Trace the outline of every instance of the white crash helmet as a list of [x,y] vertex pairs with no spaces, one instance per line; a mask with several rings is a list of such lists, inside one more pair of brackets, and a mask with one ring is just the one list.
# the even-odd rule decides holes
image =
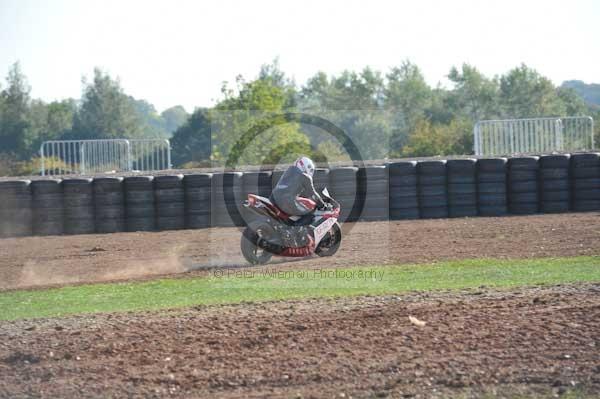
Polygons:
[[304,156],[302,157],[301,157],[296,160],[294,165],[299,169],[305,174],[309,175],[312,178],[315,170],[315,167],[313,161],[309,158]]

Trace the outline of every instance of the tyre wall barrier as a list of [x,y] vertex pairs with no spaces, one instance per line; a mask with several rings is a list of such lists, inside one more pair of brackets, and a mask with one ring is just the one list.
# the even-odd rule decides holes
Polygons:
[[329,177],[330,169],[318,168],[315,171],[313,179],[314,186],[317,192],[321,193],[323,189],[328,188],[329,191]]
[[66,179],[62,181],[63,191],[64,217],[64,232],[67,234],[89,234],[95,232],[95,213],[93,191],[93,180],[90,178],[79,178],[77,179]]
[[[242,182],[243,172],[226,172],[224,173],[215,173],[212,178],[213,182],[211,214],[211,225],[216,227],[244,226],[244,221],[242,216],[243,212],[241,205],[245,198],[242,197],[243,186]],[[228,207],[237,208],[237,212],[229,212]],[[224,190],[224,185],[230,189]]]
[[158,230],[176,230],[185,228],[185,193],[183,181],[183,175],[168,175],[164,176],[156,176],[154,179],[154,189],[156,208],[156,226]]
[[[242,202],[247,198],[248,194],[254,194],[268,198],[270,196],[272,189],[272,171],[261,171],[259,172],[249,172],[243,173],[242,179],[241,202]],[[255,220],[255,215],[247,212],[242,212],[241,214],[245,223],[249,223]]]
[[131,177],[126,177],[123,182],[125,195],[126,213],[126,229],[131,232],[136,231],[153,231],[156,227],[156,213],[153,176],[135,176]]
[[63,190],[60,179],[53,179],[49,180],[44,180],[34,181],[31,183],[32,203],[33,218],[32,223],[32,231],[34,235],[61,235],[64,231],[64,217]]
[[391,220],[419,219],[420,218],[417,185],[416,161],[405,161],[392,163],[387,165],[388,169],[389,189],[388,187],[389,197],[389,216]]
[[119,177],[108,177],[106,178],[97,178],[93,180],[94,201],[95,213],[95,227],[96,233],[112,233],[126,231],[125,198],[123,188],[123,178]]
[[12,181],[0,182],[0,237],[9,237],[28,236],[32,234],[32,200],[30,182],[29,180],[16,180]]
[[458,159],[456,160],[448,160],[446,165],[447,175],[448,209],[448,215],[451,217],[468,217],[477,216],[478,212],[477,203],[477,165],[475,159]]
[[272,171],[261,171],[259,172],[249,172],[243,173],[242,180],[242,193],[243,199],[247,198],[247,194],[256,194],[267,198],[270,196],[272,189]]
[[[425,161],[405,161],[390,163],[384,166],[348,167],[315,170],[314,187],[320,192],[325,186],[342,205],[341,222],[452,217],[491,216],[580,211],[600,211],[600,153],[583,153],[570,155],[527,156],[510,158],[468,159]],[[244,225],[242,203],[250,192],[268,197],[283,171],[251,172],[203,173],[186,175],[82,178],[28,181],[28,180],[0,181],[0,237],[98,233],[125,231],[147,231]],[[224,184],[232,187],[233,198],[224,195]],[[227,204],[237,207],[239,214],[230,214]]]
[[184,176],[185,200],[185,227],[193,229],[210,227],[211,223],[211,214],[213,173],[204,173],[202,174],[193,174]]
[[358,170],[357,175],[359,188],[358,189],[359,193],[358,200],[364,200],[364,206],[358,220],[367,221],[380,221],[389,219],[389,188],[388,169],[384,166],[368,166]]
[[508,206],[509,213],[517,215],[521,214],[534,214],[539,212],[539,190],[538,186],[539,164],[539,157],[530,156],[526,157],[517,157],[509,159],[507,163],[508,178],[507,182]]
[[360,215],[351,212],[352,211],[357,195],[357,180],[356,176],[358,172],[358,167],[341,167],[339,168],[331,169],[329,175],[330,194],[340,203],[341,209],[339,221],[343,222],[352,222],[357,221]]
[[477,162],[477,194],[478,214],[481,216],[502,216],[508,214],[507,186],[507,171],[506,166],[507,162],[507,158],[490,158],[488,159],[479,159]]
[[541,213],[555,213],[568,212],[570,208],[570,180],[569,176],[570,166],[570,155],[548,155],[540,157],[539,161],[540,175],[539,184],[541,197],[540,206]]
[[447,163],[445,160],[438,160],[434,161],[423,161],[417,163],[418,198],[420,210],[420,214],[422,218],[444,218],[448,217],[448,202],[447,179],[446,167]]
[[591,211],[600,209],[600,153],[588,153],[584,154],[572,154],[570,165],[572,208],[575,211]]

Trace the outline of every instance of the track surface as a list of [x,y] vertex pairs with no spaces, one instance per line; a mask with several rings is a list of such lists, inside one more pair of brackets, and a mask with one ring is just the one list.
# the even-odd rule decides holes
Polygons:
[[[454,259],[483,258],[518,258],[587,255],[600,255],[600,213],[580,213],[578,214],[543,215],[516,217],[402,221],[398,222],[375,222],[344,225],[345,234],[341,249],[335,257],[300,260],[280,259],[273,262],[280,268],[347,267],[356,265],[422,263]],[[148,278],[158,275],[168,275],[197,270],[183,275],[207,273],[201,270],[209,266],[226,267],[247,266],[239,252],[240,231],[235,228],[218,228],[207,230],[191,230],[148,233],[121,233],[117,234],[20,238],[16,239],[0,239],[0,290],[28,287],[103,281]]]
[[[583,284],[504,291],[475,290],[450,293],[418,293],[396,296],[312,300],[205,307],[157,312],[107,314],[0,323],[0,397],[306,397],[463,397],[532,395],[555,396],[569,390],[593,396],[600,392],[600,284]],[[372,264],[415,263],[482,257],[509,258],[584,255],[600,255],[600,213],[519,217],[436,220],[348,225],[342,248],[334,258],[276,262],[280,268],[343,267]],[[208,273],[205,267],[244,267],[238,248],[240,232],[236,229],[206,230],[10,239],[0,240],[0,289],[112,280],[153,278],[157,275],[187,276]],[[422,327],[409,322],[408,315],[427,323]]]
[[[0,323],[0,397],[38,396],[53,397],[125,397],[129,396],[162,397],[441,397],[532,394],[555,395],[570,389],[592,394],[600,392],[600,284],[525,289],[502,292],[480,292],[413,294],[397,296],[201,307],[180,311],[86,316],[60,319]],[[410,323],[409,314],[427,322],[421,327]]]

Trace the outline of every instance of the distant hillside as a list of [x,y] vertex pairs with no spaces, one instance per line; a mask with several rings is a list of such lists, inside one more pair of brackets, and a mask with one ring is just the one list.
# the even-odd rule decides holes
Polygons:
[[586,103],[594,105],[600,107],[600,84],[593,83],[587,84],[585,82],[578,80],[570,80],[562,83],[562,87],[571,88],[577,92],[585,101]]

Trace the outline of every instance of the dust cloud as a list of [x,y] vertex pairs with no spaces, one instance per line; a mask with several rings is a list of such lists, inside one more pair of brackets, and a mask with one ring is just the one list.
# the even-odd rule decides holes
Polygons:
[[32,260],[25,262],[17,282],[10,288],[19,288],[60,285],[78,283],[101,282],[139,278],[149,276],[165,275],[181,273],[191,270],[193,267],[190,262],[185,256],[187,245],[179,245],[163,256],[155,258],[138,260],[134,259],[128,260],[120,260],[111,265],[109,259],[101,270],[91,270],[87,269],[84,261],[80,273],[76,270],[69,270],[59,265],[49,265]]

